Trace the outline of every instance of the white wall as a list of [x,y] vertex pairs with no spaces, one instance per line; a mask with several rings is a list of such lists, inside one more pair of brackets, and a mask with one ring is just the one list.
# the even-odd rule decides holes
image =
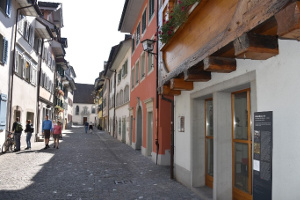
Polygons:
[[[300,116],[300,92],[299,88],[300,82],[299,76],[300,72],[300,59],[299,55],[300,49],[300,43],[296,41],[283,40],[279,40],[279,55],[264,61],[245,60],[237,59],[237,70],[229,74],[217,73],[212,73],[212,79],[205,83],[198,83],[194,82],[194,90],[182,92],[181,96],[175,97],[175,165],[176,177],[187,185],[191,186],[192,177],[183,178],[183,174],[191,176],[192,165],[194,161],[192,159],[194,156],[191,150],[193,148],[192,131],[193,123],[191,119],[193,108],[191,101],[196,98],[203,98],[216,92],[225,92],[230,93],[239,89],[238,85],[245,88],[245,84],[251,87],[251,112],[253,120],[253,113],[257,111],[273,111],[273,184],[272,193],[273,199],[300,199],[300,194],[299,190],[300,182],[300,170],[300,153],[299,148],[300,136],[298,127]],[[185,116],[185,132],[178,132],[178,116]],[[218,177],[222,176],[222,171],[216,171]],[[219,192],[214,192],[215,199]],[[222,191],[225,188],[217,188]],[[218,168],[213,169],[218,170]]]
[[[92,114],[91,111],[93,105],[94,107],[94,104],[80,104],[74,103],[73,106],[73,124],[83,125],[83,117],[87,117],[88,122],[90,123],[90,122],[94,123],[95,119],[96,116],[97,118],[97,112],[96,112]],[[85,106],[89,109],[86,110],[88,111],[88,115],[83,115],[82,112]],[[77,104],[79,107],[79,115],[76,115],[76,108]]]

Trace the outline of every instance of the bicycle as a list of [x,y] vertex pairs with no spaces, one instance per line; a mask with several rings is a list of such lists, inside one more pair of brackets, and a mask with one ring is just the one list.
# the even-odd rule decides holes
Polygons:
[[14,134],[10,132],[8,132],[6,141],[5,142],[2,148],[2,152],[4,153],[9,152],[13,152],[15,148],[15,145]]

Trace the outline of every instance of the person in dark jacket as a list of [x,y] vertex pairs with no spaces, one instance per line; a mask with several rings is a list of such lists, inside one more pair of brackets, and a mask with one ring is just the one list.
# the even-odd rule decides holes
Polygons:
[[16,152],[20,151],[20,142],[22,131],[21,131],[17,129],[17,125],[20,124],[20,120],[19,117],[17,117],[15,122],[14,122],[12,127],[12,131],[14,134],[15,141],[16,145],[14,152]]
[[26,146],[25,150],[31,149],[31,139],[33,131],[33,126],[32,128],[31,120],[27,120],[26,128],[25,129],[26,134],[27,133],[26,138],[27,148]]

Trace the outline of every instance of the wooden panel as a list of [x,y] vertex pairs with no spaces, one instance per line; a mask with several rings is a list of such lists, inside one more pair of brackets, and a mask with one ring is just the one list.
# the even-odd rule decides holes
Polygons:
[[181,94],[181,91],[179,90],[172,90],[171,91],[170,86],[166,85],[162,85],[164,86],[162,87],[161,88],[160,94],[163,95],[165,95],[176,96]]
[[278,28],[277,32],[279,36],[283,38],[294,39],[300,40],[300,2],[295,2],[293,3],[275,15],[276,21],[277,19]]
[[277,13],[291,3],[291,0],[280,0],[264,1],[252,0],[248,1],[242,0],[216,0],[212,1],[202,1],[193,12],[193,16],[189,18],[183,28],[176,32],[172,39],[162,48],[164,61],[170,72],[161,82],[163,84],[169,81],[185,70],[193,66],[202,61],[206,57],[208,57],[232,42],[237,38],[250,31],[259,25],[271,18]]
[[246,59],[261,60],[265,60],[276,55],[278,55],[279,51],[278,46],[278,40],[276,36],[257,35],[257,34],[246,33],[241,36],[241,37],[237,38],[234,42],[235,53],[236,57]]
[[205,71],[218,72],[228,73],[236,70],[236,60],[232,58],[214,57],[211,56],[204,59],[204,69]]
[[193,90],[193,82],[184,81],[184,79],[180,78],[174,78],[170,80],[170,88],[174,90]]

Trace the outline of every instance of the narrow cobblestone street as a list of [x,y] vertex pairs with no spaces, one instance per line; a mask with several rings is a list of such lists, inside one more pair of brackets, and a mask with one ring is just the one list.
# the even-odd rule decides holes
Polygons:
[[21,144],[21,151],[16,153],[8,153],[0,155],[0,199],[12,200],[17,199],[31,200],[54,199],[82,199],[156,199],[200,199],[197,195],[187,188],[179,183],[169,178],[169,167],[155,165],[150,159],[141,155],[140,151],[136,151],[127,145],[120,142],[113,138],[105,132],[96,131],[92,134],[85,134],[82,127],[76,127],[64,132],[59,149],[52,148],[53,141],[50,142],[51,149],[43,150],[44,145],[43,142],[33,143],[31,150],[25,151],[25,142]]

